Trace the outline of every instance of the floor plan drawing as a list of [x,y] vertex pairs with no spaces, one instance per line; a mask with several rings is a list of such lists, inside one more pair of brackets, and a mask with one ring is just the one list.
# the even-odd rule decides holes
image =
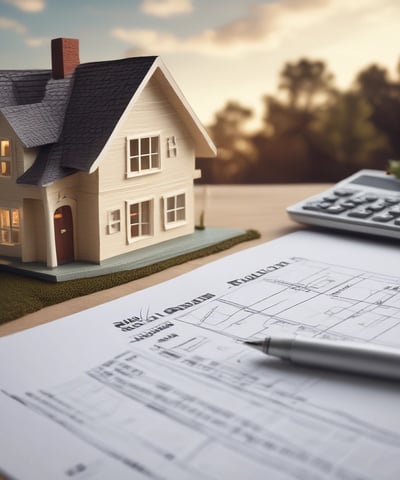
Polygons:
[[[343,251],[353,260],[335,264],[330,261],[328,240],[304,234],[291,237],[279,244],[267,244],[228,260],[218,261],[188,275],[43,326],[0,340],[0,365],[7,365],[0,377],[0,469],[13,478],[81,480],[135,479],[142,480],[240,480],[244,478],[284,480],[397,480],[400,469],[400,417],[398,413],[399,383],[314,368],[300,367],[262,354],[243,344],[243,339],[278,335],[324,337],[400,347],[400,276],[396,272],[397,251],[371,253],[357,244],[343,242]],[[389,258],[393,265],[384,273],[376,267]],[[368,269],[363,258],[372,259]],[[323,255],[316,250],[323,244]],[[19,461],[22,449],[25,461]]]
[[332,265],[303,258],[292,258],[284,269],[272,272],[262,277],[231,288],[222,296],[178,316],[179,320],[237,337],[262,337],[274,334],[298,334],[309,336],[354,340],[400,346],[400,277],[387,276],[342,266]]

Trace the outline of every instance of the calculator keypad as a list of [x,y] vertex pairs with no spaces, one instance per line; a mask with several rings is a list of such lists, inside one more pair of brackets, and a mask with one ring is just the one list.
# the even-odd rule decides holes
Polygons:
[[323,194],[320,198],[314,199],[304,203],[301,209],[335,216],[338,215],[342,218],[345,217],[356,219],[364,220],[369,223],[384,224],[391,225],[396,228],[400,228],[400,195],[393,195],[381,196],[371,193],[361,192],[353,189],[343,188],[337,188],[332,192]]

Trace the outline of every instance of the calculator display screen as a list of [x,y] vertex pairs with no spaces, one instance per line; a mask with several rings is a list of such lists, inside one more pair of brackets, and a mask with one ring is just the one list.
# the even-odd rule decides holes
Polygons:
[[351,181],[350,184],[355,184],[388,190],[400,192],[400,180],[391,177],[385,178],[377,177],[369,175],[361,175]]

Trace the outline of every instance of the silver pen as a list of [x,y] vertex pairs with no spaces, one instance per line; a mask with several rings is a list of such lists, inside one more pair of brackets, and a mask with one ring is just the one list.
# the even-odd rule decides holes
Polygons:
[[295,364],[345,372],[365,375],[383,378],[400,380],[400,349],[370,344],[344,341],[298,337],[277,337],[273,336],[260,340],[248,340],[243,343],[265,354],[291,362]]

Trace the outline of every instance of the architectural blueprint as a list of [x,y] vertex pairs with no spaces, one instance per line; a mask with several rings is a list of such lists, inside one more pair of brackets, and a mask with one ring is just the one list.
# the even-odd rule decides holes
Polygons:
[[[8,365],[0,371],[0,470],[17,478],[104,479],[112,478],[163,479],[296,479],[397,479],[400,471],[400,416],[398,412],[400,384],[294,366],[266,357],[242,345],[241,339],[283,334],[342,339],[400,347],[400,273],[396,268],[397,250],[393,247],[337,239],[320,234],[300,232],[215,262],[169,282],[27,332],[0,340],[0,365]],[[328,252],[333,246],[342,262],[333,262]],[[22,450],[25,462],[20,462]]]

